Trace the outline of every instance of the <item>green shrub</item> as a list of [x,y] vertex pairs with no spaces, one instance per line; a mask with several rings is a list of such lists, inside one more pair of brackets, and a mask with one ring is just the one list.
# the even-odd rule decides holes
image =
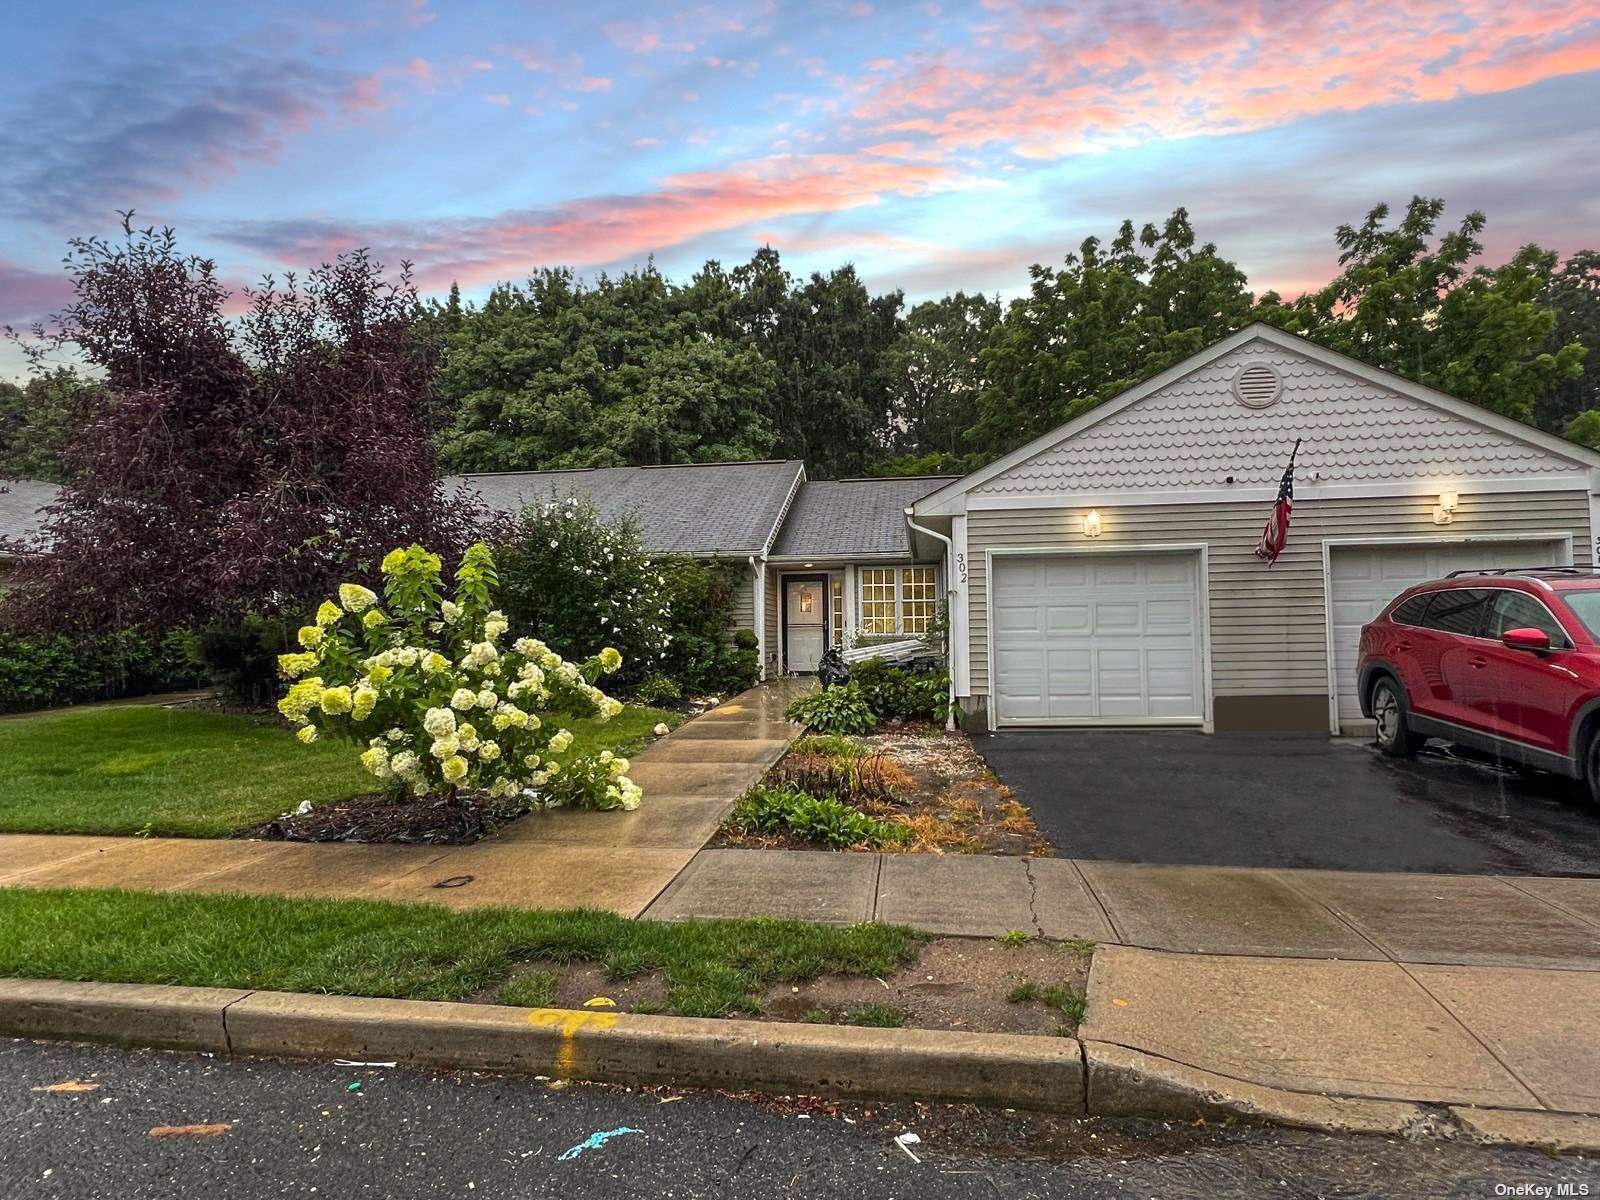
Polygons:
[[947,674],[894,665],[880,657],[851,666],[850,683],[859,686],[868,706],[881,720],[894,719],[944,720],[949,710],[949,678]]
[[212,683],[233,700],[247,705],[264,705],[275,699],[278,691],[278,656],[295,648],[293,639],[296,626],[286,619],[251,613],[237,620],[214,622],[200,630],[194,640],[196,657]]
[[860,686],[853,681],[846,685],[810,693],[794,701],[787,711],[788,719],[808,726],[822,733],[837,734],[866,733],[876,726],[878,718],[868,703]]
[[678,681],[685,695],[733,694],[755,684],[759,669],[758,641],[753,631],[733,629],[737,607],[749,585],[747,565],[736,561],[705,561],[673,556],[658,563],[670,611],[669,640],[662,670]]
[[869,752],[867,747],[847,737],[831,734],[825,735],[809,735],[799,738],[791,747],[791,753],[803,755],[821,755],[849,760],[855,760],[865,757]]
[[748,790],[736,803],[730,821],[744,832],[770,833],[792,833],[804,839],[837,848],[860,846],[873,847],[902,844],[912,836],[909,827],[869,816],[835,799],[810,796],[796,788],[758,785]]
[[192,635],[180,630],[156,637],[130,629],[100,636],[55,635],[27,637],[0,632],[0,711],[19,711],[180,690],[200,686],[206,677],[192,654]]
[[677,701],[682,698],[682,689],[677,681],[669,676],[660,673],[646,677],[634,690],[633,697],[638,703],[655,706]]
[[620,651],[624,664],[612,686],[624,692],[651,674],[673,673],[667,662],[672,617],[670,591],[664,574],[645,555],[636,524],[628,520],[609,523],[600,517],[592,501],[569,497],[529,505],[492,549],[499,574],[501,606],[514,628],[532,630],[557,653],[572,661],[584,661],[608,646]]

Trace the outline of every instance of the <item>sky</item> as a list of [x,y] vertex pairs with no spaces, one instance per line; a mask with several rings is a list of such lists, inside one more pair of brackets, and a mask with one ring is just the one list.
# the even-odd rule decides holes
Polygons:
[[[962,289],[1009,297],[1027,290],[1029,263],[1055,263],[1083,239],[1187,207],[1198,233],[1244,267],[1255,289],[1298,294],[1336,271],[1333,229],[1384,200],[1399,210],[1414,193],[1445,198],[1448,221],[1483,209],[1491,259],[1531,240],[1565,253],[1600,241],[1600,0],[1194,0],[1009,0],[561,3],[424,1],[168,3],[59,0],[0,12],[0,323],[26,324],[68,297],[61,261],[69,236],[115,233],[120,208],[177,230],[184,248],[213,258],[230,284],[310,266],[362,245],[389,264],[409,259],[425,292],[458,283],[469,297],[550,264],[590,275],[653,261],[670,276],[685,277],[708,257],[735,264],[770,243],[796,272],[853,263],[873,289],[902,288],[911,301]],[[20,353],[0,345],[0,378],[22,374]]]

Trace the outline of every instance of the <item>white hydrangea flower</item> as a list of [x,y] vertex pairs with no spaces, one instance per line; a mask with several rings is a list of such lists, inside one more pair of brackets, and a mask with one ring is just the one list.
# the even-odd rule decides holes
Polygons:
[[469,688],[460,687],[453,694],[450,701],[451,708],[461,711],[469,711],[477,701],[477,694]]
[[457,724],[455,713],[450,708],[435,707],[427,710],[423,722],[423,729],[436,738],[452,733],[456,730]]

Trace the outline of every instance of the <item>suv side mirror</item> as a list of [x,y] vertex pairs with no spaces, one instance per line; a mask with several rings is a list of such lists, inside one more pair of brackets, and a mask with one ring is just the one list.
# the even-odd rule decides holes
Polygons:
[[1520,627],[1504,631],[1502,641],[1507,648],[1545,654],[1551,650],[1551,644],[1548,634],[1542,630],[1530,627]]

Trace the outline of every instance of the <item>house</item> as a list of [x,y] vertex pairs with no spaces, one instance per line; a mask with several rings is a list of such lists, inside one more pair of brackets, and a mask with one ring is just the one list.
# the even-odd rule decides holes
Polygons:
[[905,510],[919,497],[951,481],[949,477],[808,481],[801,461],[768,461],[471,474],[446,479],[446,488],[464,487],[497,511],[515,513],[530,504],[576,496],[591,499],[602,519],[634,518],[647,553],[744,562],[744,592],[735,612],[735,626],[756,632],[764,677],[813,670],[828,645],[923,636],[934,626],[945,591],[942,541],[910,530]]
[[4,588],[18,555],[39,533],[44,518],[42,510],[56,499],[59,492],[57,485],[37,480],[0,480],[0,589]]
[[[1016,726],[1189,726],[1207,730],[1352,730],[1361,721],[1356,669],[1360,627],[1406,586],[1454,570],[1503,565],[1594,564],[1600,527],[1600,454],[1269,327],[1256,323],[1006,456],[911,503],[910,521],[919,533],[949,541],[952,687],[967,721],[992,729]],[[1298,438],[1292,521],[1282,556],[1271,565],[1253,554]]]

